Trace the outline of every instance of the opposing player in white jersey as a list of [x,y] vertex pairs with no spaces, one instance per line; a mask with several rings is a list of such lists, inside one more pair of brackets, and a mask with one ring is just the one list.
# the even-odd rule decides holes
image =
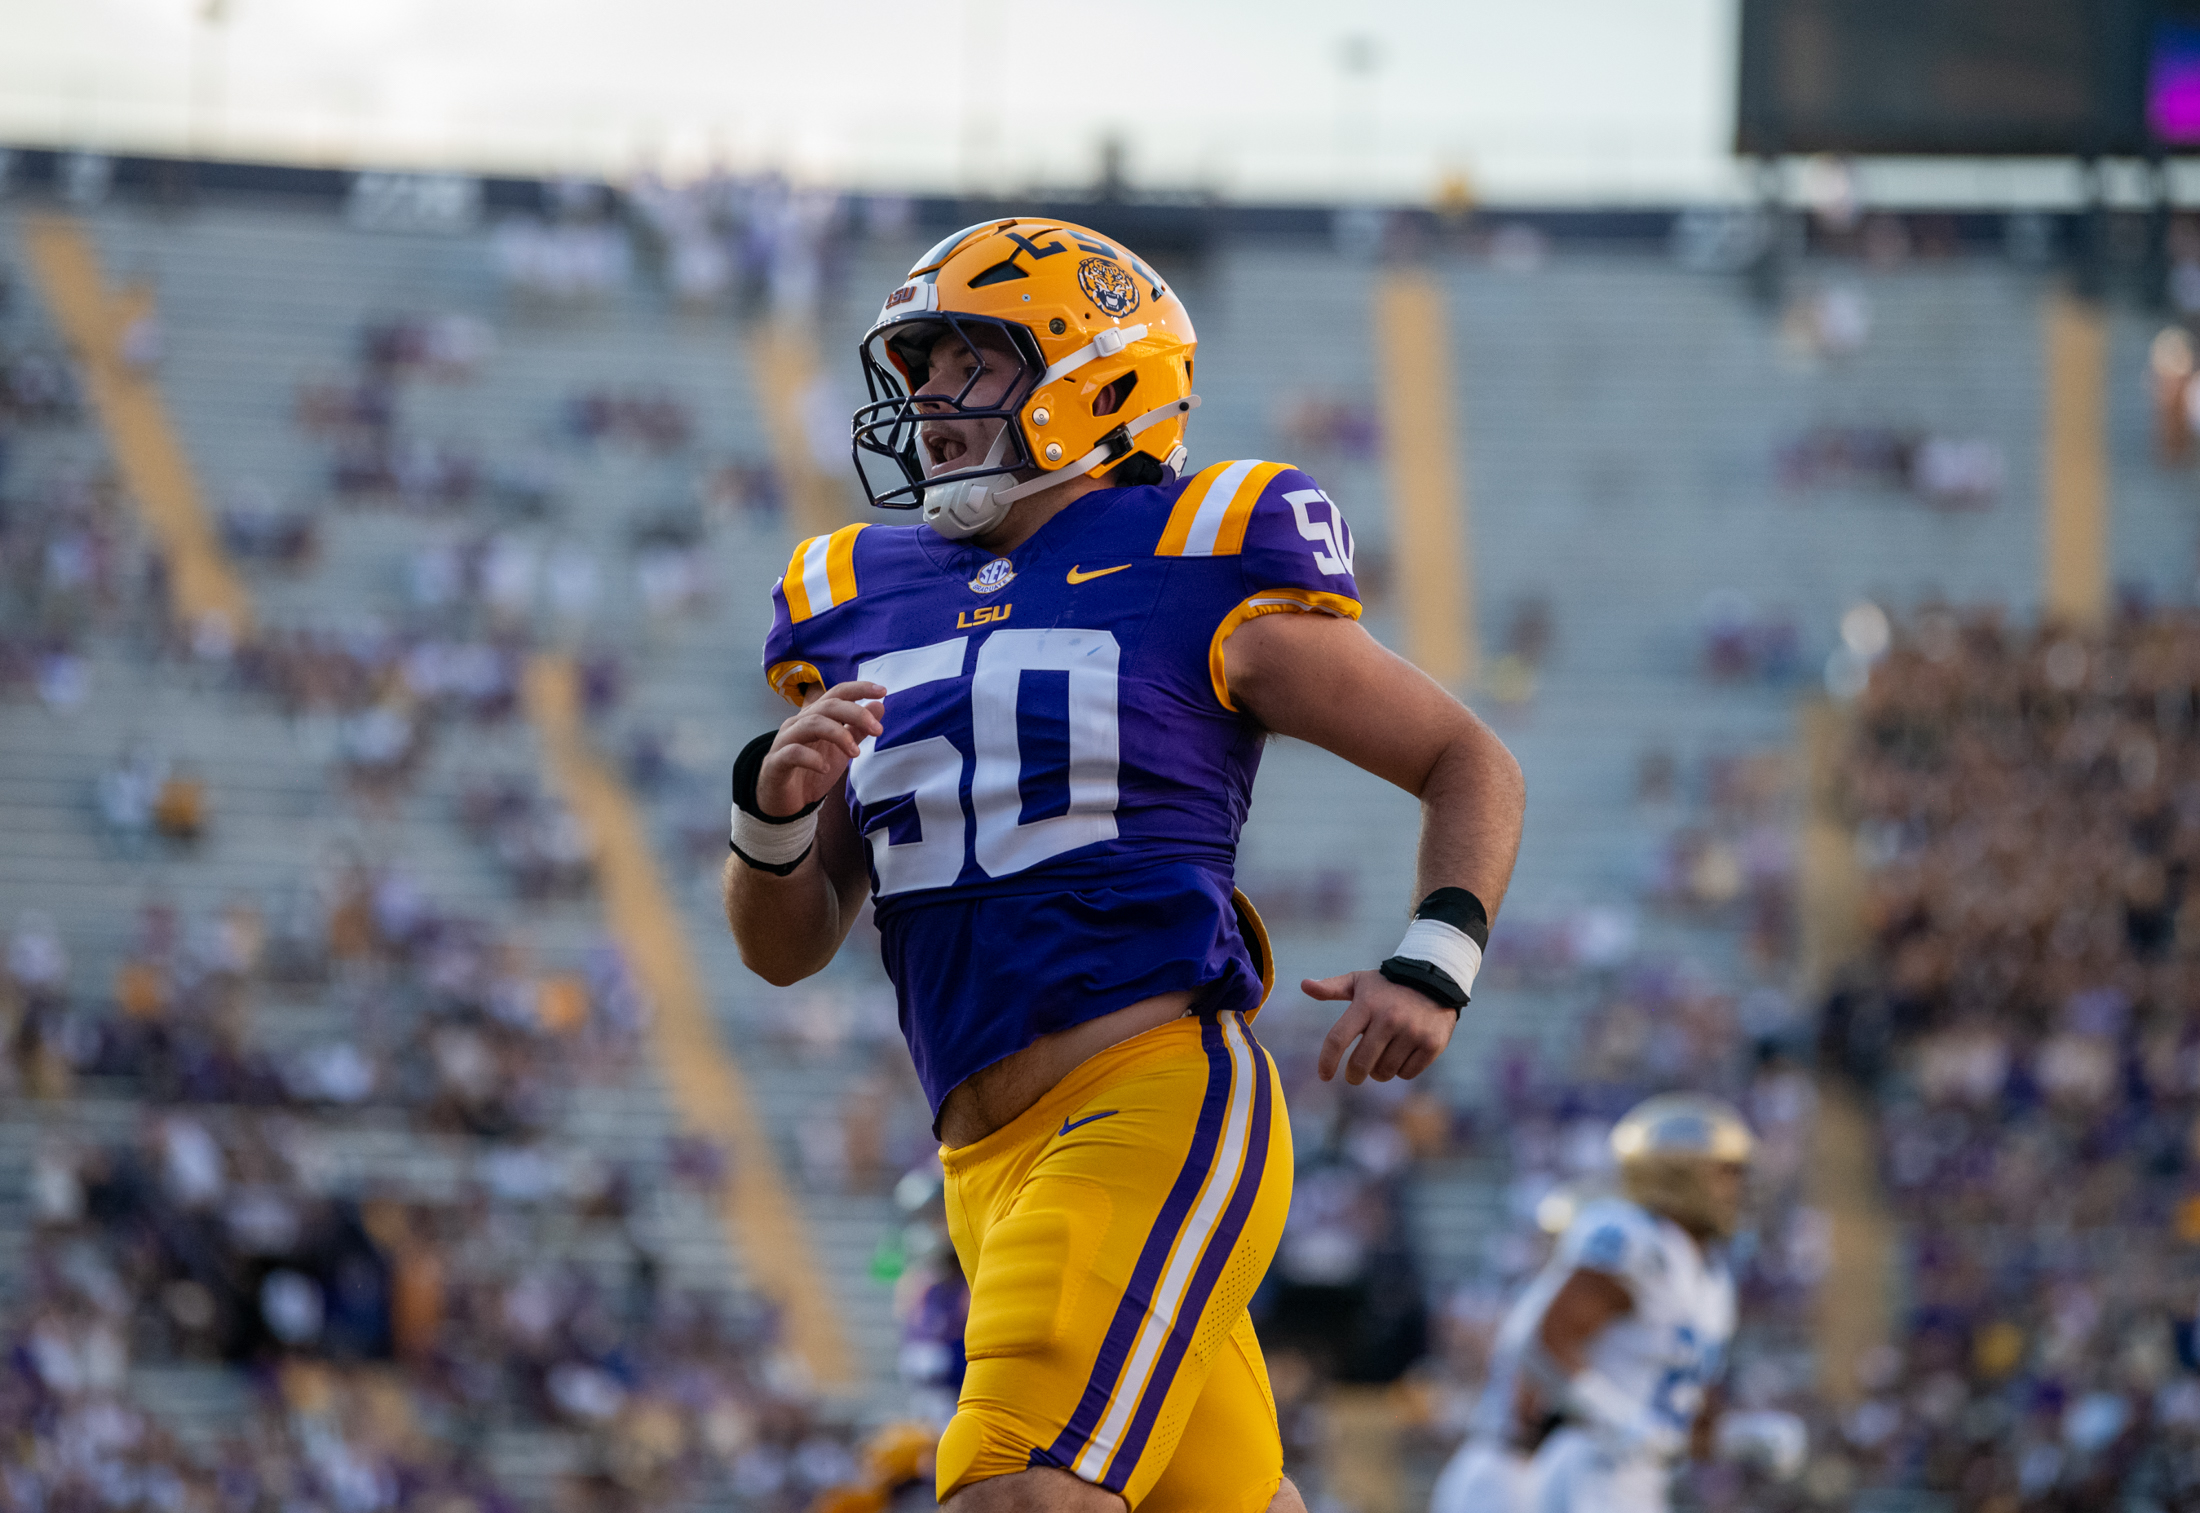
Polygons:
[[1753,1139],[1738,1113],[1718,1100],[1669,1094],[1647,1100],[1619,1122],[1611,1137],[1624,1195],[1587,1201],[1568,1225],[1550,1261],[1507,1315],[1493,1349],[1489,1381],[1476,1410],[1469,1440],[1440,1477],[1432,1513],[1663,1513],[1672,1466],[1686,1454],[1753,1460],[1790,1475],[1805,1450],[1801,1422],[1784,1413],[1717,1414],[1716,1390],[1736,1321],[1735,1292],[1722,1252],[1739,1221]]

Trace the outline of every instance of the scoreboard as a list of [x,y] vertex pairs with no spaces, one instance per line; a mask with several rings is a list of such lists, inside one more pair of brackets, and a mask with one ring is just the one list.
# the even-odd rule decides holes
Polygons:
[[2138,156],[2200,148],[2200,0],[1743,0],[1736,147],[1745,154]]

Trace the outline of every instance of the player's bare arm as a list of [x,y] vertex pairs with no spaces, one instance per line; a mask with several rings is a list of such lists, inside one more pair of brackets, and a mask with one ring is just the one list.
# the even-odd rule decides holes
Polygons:
[[1588,1349],[1597,1334],[1633,1310],[1633,1300],[1616,1278],[1592,1269],[1577,1269],[1559,1286],[1537,1330],[1536,1342],[1543,1354],[1546,1370],[1521,1373],[1513,1396],[1514,1442],[1530,1450],[1539,1444],[1555,1415],[1563,1411],[1563,1394],[1556,1381],[1573,1376],[1586,1366]]
[[1719,1452],[1719,1427],[1725,1415],[1726,1391],[1724,1383],[1714,1383],[1706,1389],[1704,1402],[1691,1428],[1688,1453],[1693,1460],[1706,1461],[1713,1459]]
[[757,777],[757,801],[767,815],[792,816],[817,803],[817,836],[808,857],[784,877],[746,865],[736,856],[729,856],[723,878],[724,908],[745,965],[772,984],[784,987],[821,969],[840,947],[865,900],[869,888],[860,846],[838,794],[863,739],[881,734],[884,689],[874,683],[852,682],[812,692],[803,709],[783,723]]
[[[1494,920],[1513,870],[1522,831],[1526,790],[1519,765],[1495,734],[1433,680],[1384,647],[1355,622],[1324,615],[1277,613],[1249,621],[1224,643],[1225,677],[1237,704],[1270,731],[1316,744],[1420,798],[1423,816],[1415,897],[1449,886],[1471,891]],[[1318,1071],[1328,1081],[1342,1062],[1348,1083],[1416,1076],[1447,1046],[1459,1013],[1371,969],[1302,984],[1310,997],[1349,1003],[1323,1044]]]
[[1536,1336],[1548,1361],[1567,1377],[1575,1376],[1587,1367],[1589,1349],[1598,1335],[1633,1311],[1634,1303],[1625,1286],[1610,1274],[1590,1268],[1578,1268],[1566,1279],[1552,1299]]

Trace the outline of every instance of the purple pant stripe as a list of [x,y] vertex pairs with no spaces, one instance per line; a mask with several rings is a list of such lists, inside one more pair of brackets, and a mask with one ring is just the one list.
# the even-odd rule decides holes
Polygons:
[[1085,1388],[1069,1423],[1048,1450],[1060,1465],[1072,1466],[1104,1415],[1177,1236],[1192,1209],[1219,1144],[1231,1094],[1231,1057],[1219,1025],[1210,1019],[1202,1024],[1202,1040],[1209,1059],[1209,1078],[1188,1155],[1154,1223],[1110,1325]]
[[1243,1231],[1262,1182],[1270,1137],[1271,1101],[1271,1064],[1264,1050],[1248,1036],[1256,1082],[1251,1131],[1243,1164],[1229,1203],[1199,1262],[1135,1413],[1100,1484],[1119,1493],[1139,1461],[1180,1362],[1198,1328],[1208,1300]]

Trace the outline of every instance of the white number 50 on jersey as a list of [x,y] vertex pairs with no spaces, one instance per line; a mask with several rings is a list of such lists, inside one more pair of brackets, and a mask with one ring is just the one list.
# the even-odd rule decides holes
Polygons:
[[[1299,534],[1314,545],[1313,562],[1319,570],[1328,575],[1351,574],[1354,552],[1351,535],[1338,508],[1321,489],[1307,489],[1287,493],[1283,497],[1293,510]],[[1328,519],[1318,521],[1311,516],[1309,506],[1318,501],[1328,507]]]
[[[969,849],[979,869],[991,878],[1012,874],[1062,853],[1116,837],[1119,763],[1118,679],[1121,648],[1105,630],[1058,629],[996,630],[980,644],[969,686],[975,754],[970,764],[973,834]],[[906,795],[912,798],[920,834],[896,843],[881,826],[866,834],[881,895],[953,885],[965,864],[965,827],[960,795],[966,758],[945,735],[879,748],[875,737],[865,740],[849,771],[850,791],[867,810]],[[1028,821],[1021,820],[1025,760],[1019,747],[1018,696],[1024,671],[1058,671],[1068,673],[1068,807],[1066,813]],[[887,654],[859,664],[856,676],[897,693],[962,676],[969,636]]]

